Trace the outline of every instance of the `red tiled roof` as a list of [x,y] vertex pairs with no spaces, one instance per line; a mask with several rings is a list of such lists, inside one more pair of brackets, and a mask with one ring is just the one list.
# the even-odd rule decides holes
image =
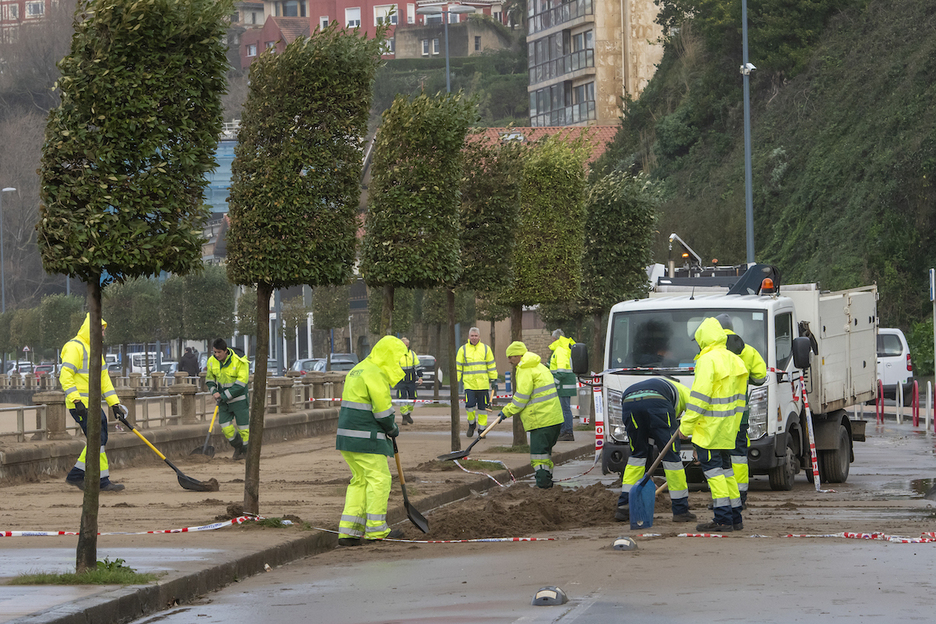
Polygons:
[[288,44],[294,41],[298,36],[308,36],[310,32],[309,28],[310,23],[308,18],[298,17],[270,17],[269,19],[273,21],[277,27],[283,38],[284,43]]
[[522,135],[527,142],[534,142],[548,136],[559,135],[563,138],[575,139],[585,134],[592,148],[592,152],[586,162],[590,164],[596,160],[606,151],[608,144],[612,141],[620,126],[609,126],[593,125],[591,126],[557,127],[524,127],[502,128],[484,128],[482,134],[474,135],[469,135],[468,140],[482,140],[492,143],[502,140],[506,136],[513,136]]

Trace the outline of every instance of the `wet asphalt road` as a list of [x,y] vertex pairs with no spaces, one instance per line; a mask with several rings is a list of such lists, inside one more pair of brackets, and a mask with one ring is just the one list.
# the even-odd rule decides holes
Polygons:
[[[572,622],[576,624],[700,622],[930,621],[936,605],[936,544],[909,544],[839,539],[639,538],[637,552],[620,552],[609,547],[615,535],[606,528],[555,534],[559,540],[529,543],[493,543],[416,545],[388,544],[328,552],[239,582],[198,602],[140,620],[148,623],[175,624],[216,621],[231,624],[270,622],[381,623],[445,623]],[[931,434],[914,430],[908,423],[877,426],[868,425],[868,442],[858,444],[846,493],[810,506],[815,511],[827,507],[846,524],[857,519],[901,517],[920,531],[936,531],[932,502],[921,498],[936,480],[936,441]],[[545,586],[560,586],[571,599],[561,606],[530,606],[535,592]],[[557,478],[579,473],[591,462],[580,462],[557,469]],[[753,496],[769,496],[766,477],[752,483]],[[577,483],[602,482],[610,484],[614,477],[589,475]],[[797,488],[808,496],[811,488],[799,474]],[[796,516],[809,516],[809,509],[795,511]]]

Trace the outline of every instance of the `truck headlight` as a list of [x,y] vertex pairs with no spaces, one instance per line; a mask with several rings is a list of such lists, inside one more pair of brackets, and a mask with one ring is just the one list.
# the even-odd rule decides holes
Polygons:
[[614,441],[618,443],[627,443],[628,439],[623,420],[622,400],[623,392],[609,389],[608,394],[608,405],[607,416],[608,414],[607,428],[608,436]]
[[767,435],[768,394],[768,386],[763,386],[752,389],[748,402],[749,418],[749,428],[748,435],[750,439],[755,440]]

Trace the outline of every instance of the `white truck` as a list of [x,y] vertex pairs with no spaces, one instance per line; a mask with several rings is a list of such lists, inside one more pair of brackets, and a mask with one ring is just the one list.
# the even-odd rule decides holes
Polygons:
[[[732,319],[734,331],[763,355],[768,367],[768,382],[749,389],[749,466],[752,475],[768,475],[772,490],[790,490],[799,470],[810,466],[810,449],[800,382],[803,378],[812,414],[821,481],[834,483],[846,481],[853,458],[853,441],[864,441],[864,420],[852,420],[844,409],[874,399],[876,390],[876,365],[877,295],[876,285],[835,292],[822,292],[816,284],[780,285],[776,268],[755,264],[729,288],[659,284],[648,298],[618,303],[610,312],[602,373],[604,426],[603,472],[623,472],[630,451],[622,417],[621,396],[630,385],[649,376],[666,376],[691,387],[698,345],[693,341],[695,330],[705,318],[727,313]],[[684,444],[680,452],[691,481],[702,477],[692,459],[691,445]],[[577,373],[587,374],[583,366],[583,350],[572,361]],[[774,288],[762,286],[762,277],[773,277]]]

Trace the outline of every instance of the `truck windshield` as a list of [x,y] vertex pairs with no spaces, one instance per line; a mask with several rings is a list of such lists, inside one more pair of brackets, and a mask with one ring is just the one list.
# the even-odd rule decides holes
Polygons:
[[704,319],[726,313],[732,318],[733,330],[748,344],[755,348],[767,360],[766,337],[767,333],[766,314],[761,310],[692,309],[688,310],[663,310],[624,312],[616,313],[612,320],[611,344],[608,359],[608,368],[632,368],[636,367],[659,368],[694,368],[694,359],[700,350],[693,340],[695,331]]

